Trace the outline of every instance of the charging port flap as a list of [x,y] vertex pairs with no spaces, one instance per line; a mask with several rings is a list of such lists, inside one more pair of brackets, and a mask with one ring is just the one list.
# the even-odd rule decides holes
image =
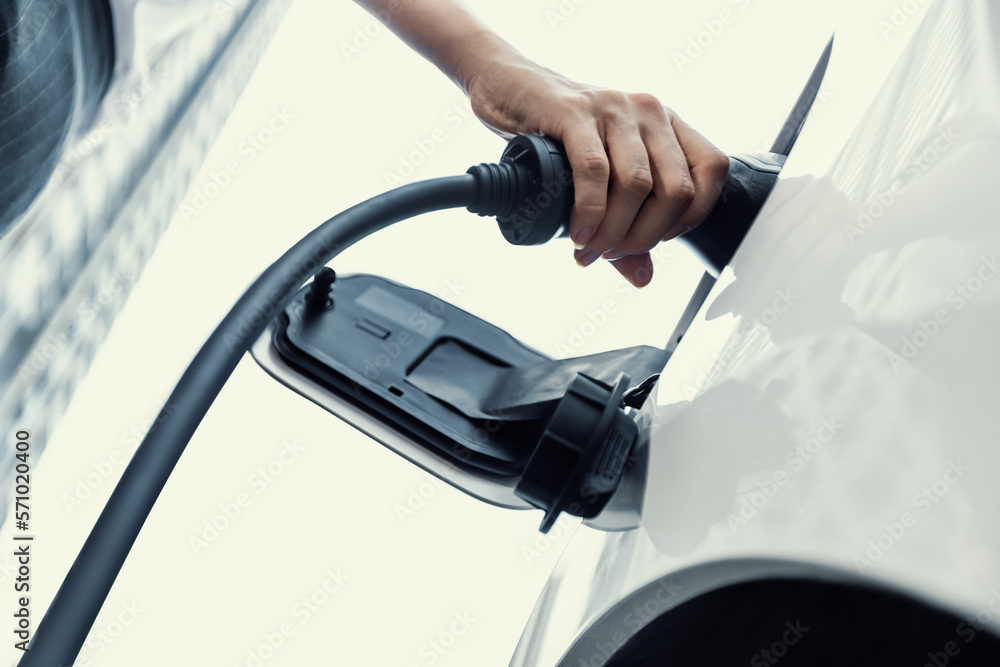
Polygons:
[[[272,345],[285,364],[409,441],[419,444],[458,469],[488,478],[506,478],[517,496],[545,510],[549,526],[560,511],[592,517],[604,503],[591,501],[586,508],[574,500],[584,485],[590,496],[611,496],[635,437],[635,424],[624,410],[625,397],[631,386],[646,383],[662,369],[669,355],[665,350],[643,346],[556,361],[518,341],[503,330],[428,294],[373,275],[358,274],[336,278],[335,291],[317,296],[314,285],[302,289],[273,327]],[[567,484],[580,488],[569,493]]]

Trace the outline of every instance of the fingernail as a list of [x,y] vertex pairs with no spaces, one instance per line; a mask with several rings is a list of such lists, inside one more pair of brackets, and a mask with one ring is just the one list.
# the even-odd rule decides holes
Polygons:
[[576,250],[583,249],[593,236],[594,232],[594,228],[590,227],[586,227],[578,230],[572,237]]
[[664,236],[661,240],[664,242],[674,239],[692,230],[693,227],[682,225],[674,225]]
[[603,259],[610,261],[615,261],[625,257],[627,253],[619,251],[612,251],[606,253],[602,255]]
[[592,251],[590,252],[582,253],[575,257],[577,263],[582,267],[586,267],[594,263],[597,259],[601,257],[601,251]]
[[638,288],[646,287],[651,280],[653,273],[653,267],[651,258],[647,255],[643,264],[632,272],[632,276],[627,278],[632,285]]

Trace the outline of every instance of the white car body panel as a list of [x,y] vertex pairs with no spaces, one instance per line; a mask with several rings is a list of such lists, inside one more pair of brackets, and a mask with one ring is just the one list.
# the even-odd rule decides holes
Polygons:
[[[837,154],[823,142],[845,131],[835,101],[809,119],[771,196],[731,264],[724,272],[660,378],[641,528],[623,533],[577,532],[540,600],[511,664],[526,667],[598,663],[659,613],[725,584],[770,576],[836,580],[895,590],[1000,631],[1000,492],[995,471],[1000,470],[1000,354],[995,349],[1000,300],[1000,166],[1000,7],[984,0],[936,2],[866,114]],[[858,35],[840,30],[825,81],[833,90],[846,90],[867,62],[851,51]]]

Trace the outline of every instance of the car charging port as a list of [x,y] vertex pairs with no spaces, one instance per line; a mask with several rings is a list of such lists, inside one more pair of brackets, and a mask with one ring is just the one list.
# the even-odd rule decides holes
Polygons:
[[[496,504],[530,506],[543,510],[542,531],[548,531],[562,511],[585,519],[599,515],[616,490],[639,431],[625,407],[639,408],[668,356],[663,349],[641,346],[570,359],[554,360],[522,344],[501,329],[431,295],[372,275],[359,274],[337,277],[336,307],[327,306],[333,271],[318,273],[318,282],[302,288],[273,330],[272,345],[283,361],[298,374],[312,379],[341,404],[361,411],[395,435],[381,441],[413,461],[417,456],[401,447],[418,447],[445,464],[434,473],[459,487],[453,473],[459,470],[481,479],[499,482],[508,495],[491,498]],[[347,418],[322,401],[317,401],[342,418]]]
[[637,424],[621,409],[630,378],[623,372],[611,387],[579,373],[553,412],[515,490],[516,494],[545,512],[540,531],[547,533],[562,511],[583,518],[593,518],[599,514],[617,488],[638,435]]

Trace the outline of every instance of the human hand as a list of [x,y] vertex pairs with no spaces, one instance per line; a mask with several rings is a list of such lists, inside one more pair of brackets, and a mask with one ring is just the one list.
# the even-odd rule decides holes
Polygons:
[[582,266],[588,266],[602,256],[637,288],[649,283],[654,269],[649,251],[660,242],[675,238],[698,226],[711,211],[721,191],[730,165],[727,156],[651,95],[626,93],[579,84],[520,57],[510,56],[472,75],[466,88],[475,114],[489,127],[502,136],[536,133],[555,138],[564,144],[574,173],[575,199],[569,233],[575,245],[575,259]]

